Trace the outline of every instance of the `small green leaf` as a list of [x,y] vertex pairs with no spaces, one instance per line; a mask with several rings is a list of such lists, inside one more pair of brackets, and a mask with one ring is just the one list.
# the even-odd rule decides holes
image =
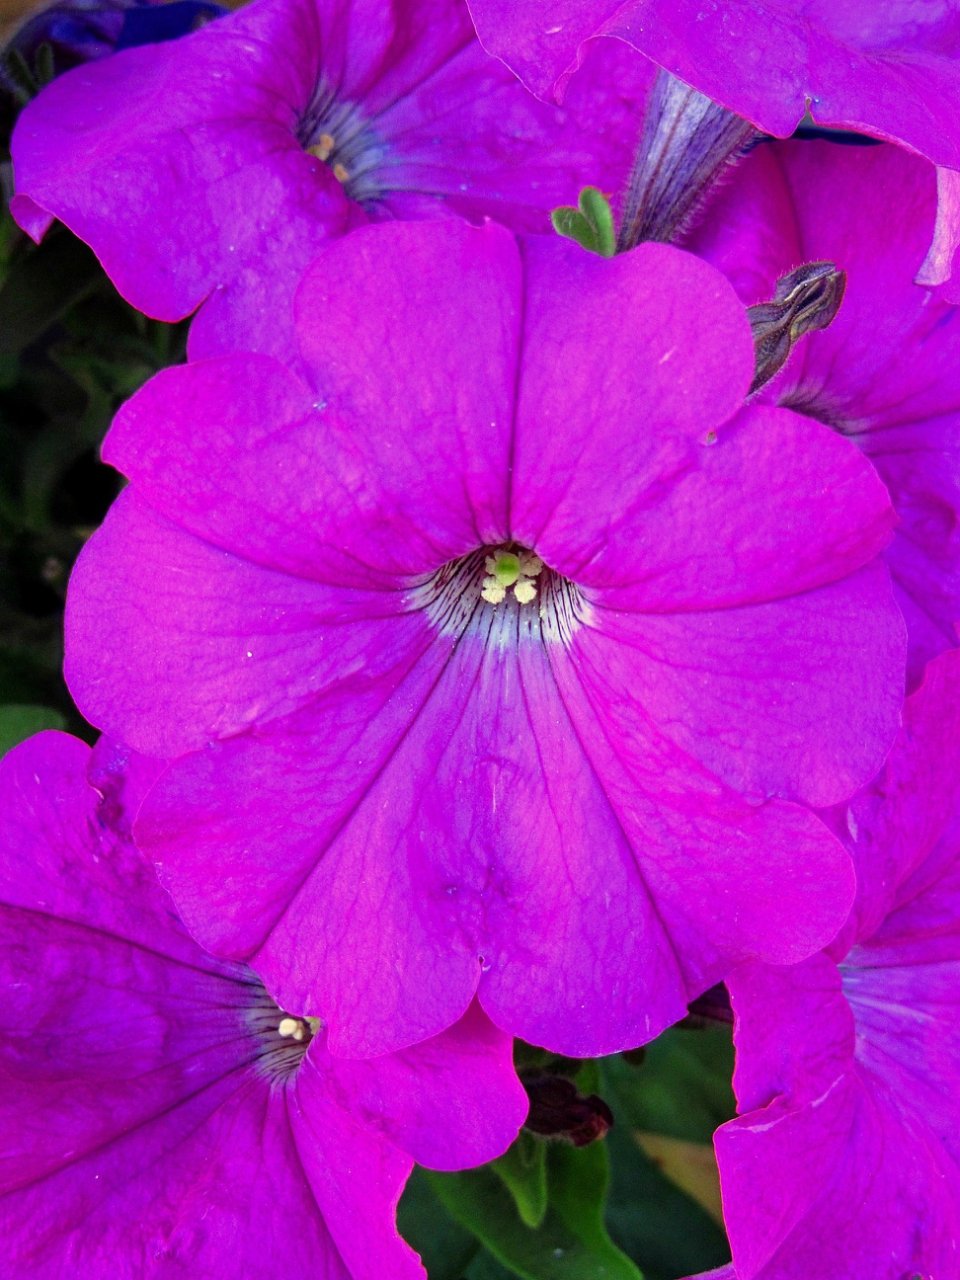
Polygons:
[[428,1174],[431,1184],[452,1217],[475,1235],[494,1258],[521,1280],[643,1280],[640,1271],[611,1241],[603,1221],[609,1170],[605,1144],[599,1143],[579,1149],[563,1145],[548,1146],[546,1151],[547,1211],[537,1229],[525,1224],[503,1179],[487,1167],[453,1175]]
[[0,754],[4,754],[13,747],[36,733],[46,729],[63,729],[67,726],[64,717],[54,709],[42,706],[22,704],[9,704],[0,707]]
[[596,252],[605,257],[612,257],[616,252],[616,237],[612,212],[608,199],[596,187],[588,186],[581,191],[578,202],[580,211],[595,229],[597,244]]
[[40,89],[52,82],[56,75],[55,56],[52,45],[45,40],[37,48],[34,61],[35,71],[35,79]]
[[590,252],[599,252],[596,235],[590,223],[578,209],[568,206],[564,206],[551,211],[551,222],[556,232],[563,237],[574,241]]
[[580,244],[584,249],[604,257],[612,257],[616,252],[616,238],[612,212],[609,201],[597,188],[588,186],[581,191],[577,207],[562,206],[551,212],[551,222],[557,233]]
[[522,1222],[528,1227],[536,1229],[541,1225],[547,1211],[547,1187],[546,1144],[522,1130],[517,1140],[504,1155],[490,1166],[502,1180],[512,1196]]

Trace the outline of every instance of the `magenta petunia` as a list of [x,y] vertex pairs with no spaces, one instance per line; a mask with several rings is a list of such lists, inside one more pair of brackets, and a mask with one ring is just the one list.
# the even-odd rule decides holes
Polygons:
[[550,209],[573,200],[586,182],[616,191],[627,174],[647,73],[625,49],[610,46],[590,62],[583,84],[562,109],[535,100],[502,65],[479,48],[464,0],[438,0],[416,7],[393,0],[260,0],[177,42],[128,51],[55,80],[21,115],[12,144],[17,193],[11,207],[20,224],[37,239],[56,216],[92,246],[121,293],[146,313],[168,320],[184,316],[212,295],[190,337],[194,356],[255,347],[282,355],[287,327],[268,299],[291,292],[322,239],[368,218],[417,218],[456,214],[478,222],[488,215],[514,228],[548,232]]
[[79,560],[68,598],[68,681],[85,715],[142,752],[175,760],[147,800],[136,831],[196,934],[215,952],[253,960],[284,1004],[315,1009],[327,1020],[333,1052],[370,1055],[424,1037],[455,1021],[476,995],[498,1026],[566,1053],[601,1053],[649,1039],[742,956],[794,960],[822,946],[844,920],[852,891],[847,857],[820,821],[795,802],[839,803],[876,772],[897,730],[903,694],[904,628],[879,557],[893,519],[885,489],[857,448],[824,425],[775,407],[742,407],[755,359],[744,310],[720,272],[689,254],[656,244],[604,261],[566,242],[449,222],[364,227],[325,248],[297,296],[299,344],[313,387],[267,356],[209,360],[159,374],[118,416],[103,453],[131,482]]
[[842,147],[820,142],[796,142],[758,148],[715,201],[690,244],[729,276],[748,305],[771,297],[776,279],[804,261],[830,259],[845,270],[848,284],[839,314],[829,328],[803,340],[780,375],[762,392],[763,398],[817,418],[857,443],[871,459],[890,491],[900,522],[886,556],[909,630],[911,679],[919,682],[925,660],[957,644],[960,615],[960,313],[911,283],[924,253],[924,230],[937,200],[933,173],[923,162],[892,147]]
[[813,1275],[839,1280],[901,1280],[949,1277],[960,1273],[960,1103],[956,1089],[960,1052],[960,650],[931,661],[922,687],[907,703],[904,731],[881,777],[848,809],[849,839],[859,877],[858,897],[850,923],[824,953],[790,969],[746,965],[728,981],[737,1019],[736,1087],[741,1115],[716,1133],[724,1206],[738,1280],[804,1280]]
[[[772,135],[788,136],[807,112],[820,124],[846,127],[899,143],[941,166],[942,198],[936,236],[923,272],[924,281],[935,285],[949,279],[960,234],[960,124],[960,7],[955,2],[918,4],[913,0],[888,0],[880,6],[857,0],[809,0],[801,5],[785,5],[779,0],[559,0],[468,0],[482,43],[541,97],[562,96],[573,75],[598,43],[624,42],[656,64]],[[933,211],[921,228],[927,249],[934,223]],[[950,283],[950,296],[960,301],[960,284]]]
[[0,1127],[0,1273],[49,1280],[62,1277],[216,1276],[222,1280],[275,1280],[304,1265],[322,1280],[418,1280],[426,1271],[395,1230],[395,1206],[414,1159],[441,1169],[481,1163],[503,1152],[523,1120],[527,1101],[512,1069],[511,1043],[475,1008],[449,1032],[400,1054],[356,1063],[330,1057],[316,1019],[281,1012],[249,968],[211,958],[186,934],[151,869],[123,835],[128,803],[122,751],[98,748],[88,783],[89,747],[52,732],[23,743],[0,763]]

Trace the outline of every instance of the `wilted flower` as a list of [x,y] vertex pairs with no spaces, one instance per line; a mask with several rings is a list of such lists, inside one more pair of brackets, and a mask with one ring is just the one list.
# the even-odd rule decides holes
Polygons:
[[501,1153],[518,1131],[527,1103],[512,1068],[510,1043],[476,1008],[447,1033],[400,1054],[355,1064],[330,1057],[319,1019],[281,1010],[246,966],[213,960],[186,934],[153,872],[123,836],[134,797],[124,793],[123,755],[110,747],[95,756],[94,789],[86,779],[90,748],[63,734],[43,734],[13,750],[0,765],[0,1267],[4,1276],[63,1277],[215,1276],[224,1280],[273,1280],[302,1265],[327,1280],[419,1280],[426,1272],[395,1230],[394,1208],[414,1159],[443,1169],[483,1162]]
[[904,631],[878,554],[890,535],[890,502],[867,459],[828,427],[775,407],[742,408],[755,360],[746,314],[721,274],[689,254],[654,244],[605,261],[564,242],[447,222],[365,227],[327,246],[297,296],[299,347],[314,387],[268,357],[220,358],[161,373],[119,415],[104,452],[132,481],[79,561],[68,601],[68,679],[85,715],[143,752],[176,760],[147,799],[137,830],[194,931],[215,952],[252,959],[285,1004],[324,1016],[335,1053],[378,1053],[452,1024],[475,995],[502,1028],[567,1053],[600,1053],[649,1039],[742,956],[794,960],[823,945],[844,920],[851,890],[846,855],[820,822],[790,799],[826,806],[848,797],[879,768],[897,728],[902,700]]

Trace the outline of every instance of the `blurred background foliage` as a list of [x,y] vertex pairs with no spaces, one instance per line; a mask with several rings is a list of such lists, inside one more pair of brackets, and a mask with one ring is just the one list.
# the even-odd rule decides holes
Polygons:
[[[95,735],[73,706],[62,679],[62,618],[67,580],[75,557],[120,489],[120,478],[97,460],[99,447],[117,407],[157,370],[185,359],[186,326],[151,321],[120,300],[90,250],[58,224],[38,247],[16,228],[6,207],[12,188],[8,141],[18,110],[49,78],[86,57],[103,55],[125,25],[117,16],[136,9],[138,37],[169,38],[172,4],[152,6],[136,0],[80,1],[79,6],[53,5],[13,33],[12,4],[0,9],[0,32],[6,27],[0,86],[0,172],[4,194],[0,228],[0,752],[45,727],[67,728],[92,742]],[[424,1258],[431,1280],[675,1280],[728,1261],[711,1140],[714,1129],[735,1113],[731,1087],[733,1052],[722,991],[705,1009],[642,1050],[581,1064],[518,1044],[516,1061],[532,1102],[529,1124],[508,1154],[487,1167],[454,1175],[416,1171],[400,1204],[400,1229]],[[192,3],[178,5],[184,30],[210,16],[211,6]],[[164,9],[168,17],[151,37],[150,9]]]
[[63,605],[68,574],[81,545],[98,524],[118,490],[120,477],[97,461],[99,447],[116,407],[158,369],[184,359],[185,326],[157,324],[130,308],[113,291],[90,250],[58,225],[37,248],[13,226],[5,202],[0,230],[0,551],[0,746],[6,747],[42,727],[66,727],[90,739],[90,731],[73,708],[61,678]]

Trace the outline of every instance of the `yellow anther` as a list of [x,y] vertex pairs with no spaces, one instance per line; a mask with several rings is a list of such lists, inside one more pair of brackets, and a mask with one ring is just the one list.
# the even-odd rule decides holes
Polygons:
[[512,588],[516,600],[520,605],[530,603],[537,596],[537,587],[533,580],[542,572],[543,566],[542,560],[532,552],[524,551],[517,553],[504,549],[486,556],[484,564],[487,574],[481,585],[481,598],[494,605],[500,604],[505,598],[508,590]]
[[298,1019],[285,1014],[276,1028],[281,1037],[290,1038],[297,1042],[301,1042],[310,1037],[317,1035],[321,1026],[321,1019],[309,1015]]
[[348,181],[350,176],[349,172],[342,163],[338,162],[333,165],[332,170],[335,178],[342,184]]
[[481,591],[481,597],[490,604],[496,605],[502,602],[506,595],[506,588],[499,583],[495,577],[489,576],[483,580]]
[[327,161],[335,148],[335,140],[332,134],[326,133],[322,133],[315,144],[307,148],[308,153],[323,161]]

